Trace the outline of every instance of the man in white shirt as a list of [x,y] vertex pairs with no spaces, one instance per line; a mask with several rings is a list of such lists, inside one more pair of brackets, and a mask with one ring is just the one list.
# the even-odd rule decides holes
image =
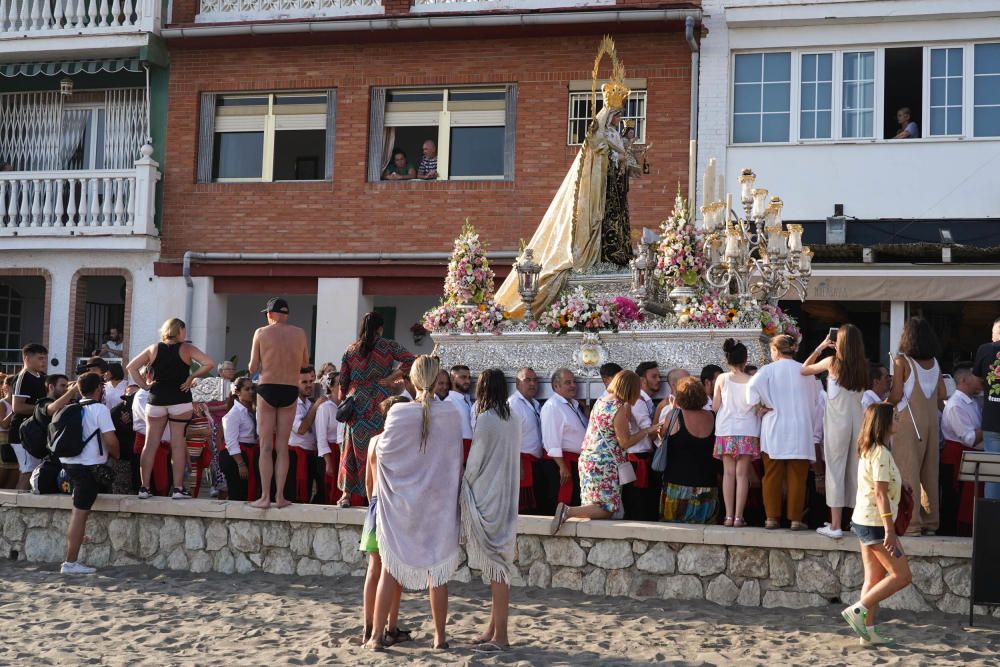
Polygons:
[[323,468],[317,467],[317,438],[313,428],[317,410],[321,405],[329,400],[326,396],[319,397],[314,403],[311,399],[315,383],[315,370],[310,366],[302,369],[298,386],[299,394],[295,406],[295,413],[289,438],[289,466],[291,474],[286,477],[285,497],[297,503],[311,503],[315,497],[312,491],[313,482],[317,485],[319,498],[324,497],[325,463]]
[[462,433],[464,454],[463,463],[467,461],[472,442],[473,432],[473,425],[472,414],[473,400],[471,394],[471,378],[470,369],[464,365],[456,365],[451,367],[450,372],[452,388],[449,392],[446,400],[451,401],[457,407],[462,418]]
[[971,510],[974,496],[972,482],[958,482],[958,474],[963,451],[983,450],[982,411],[976,397],[983,389],[983,380],[976,376],[970,366],[964,365],[955,368],[952,374],[957,388],[945,403],[941,421],[941,435],[945,442],[940,456],[941,476],[941,495],[940,500],[941,534],[960,534],[960,525],[963,529],[961,534],[971,534]]
[[891,377],[886,366],[879,364],[871,365],[870,388],[863,395],[861,400],[863,412],[871,405],[884,401],[889,391],[891,383]]
[[110,363],[105,376],[106,381],[104,387],[103,403],[111,410],[124,400],[123,398],[125,394],[128,384],[125,380],[125,373],[120,363]]
[[657,422],[665,422],[667,418],[674,406],[674,396],[678,383],[683,379],[690,376],[689,372],[682,368],[673,368],[666,374],[667,386],[667,394],[658,404],[654,418]]
[[[636,481],[622,487],[622,497],[625,519],[633,520],[658,521],[660,485],[658,477],[650,467],[654,446],[652,440],[647,436],[627,450],[627,455],[636,473]],[[655,415],[656,403],[652,397],[660,390],[661,378],[657,362],[648,361],[639,364],[635,371],[640,381],[640,398],[631,408],[630,428],[633,433],[651,427]]]
[[89,574],[95,572],[94,568],[86,566],[78,562],[79,551],[83,541],[87,519],[99,492],[99,488],[94,469],[105,464],[109,456],[115,459],[119,457],[119,445],[109,410],[101,401],[103,382],[101,376],[95,373],[85,373],[78,378],[77,386],[81,395],[83,449],[78,456],[59,458],[73,487],[73,508],[67,532],[67,544],[65,561],[61,564],[61,574]]
[[512,413],[520,418],[522,435],[521,444],[521,467],[519,507],[519,514],[532,514],[551,515],[556,508],[547,504],[540,506],[539,501],[545,492],[545,480],[543,468],[543,450],[541,430],[540,404],[535,398],[538,391],[538,378],[534,370],[528,366],[517,370],[516,381],[516,389],[507,400]]
[[544,502],[551,502],[554,507],[559,501],[574,506],[579,505],[579,475],[577,463],[587,429],[588,419],[584,414],[576,398],[577,385],[573,372],[566,368],[559,368],[552,374],[551,383],[554,394],[543,406],[540,412],[542,439],[547,458],[545,469],[546,485]]

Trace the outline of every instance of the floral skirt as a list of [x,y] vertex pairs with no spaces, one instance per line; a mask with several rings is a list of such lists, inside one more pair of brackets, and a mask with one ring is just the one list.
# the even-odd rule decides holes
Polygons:
[[700,524],[706,524],[713,523],[719,506],[718,489],[714,487],[694,487],[665,483],[661,493],[660,506],[661,521]]
[[720,460],[724,454],[735,457],[746,456],[750,456],[754,459],[758,459],[760,455],[760,441],[758,437],[752,436],[716,436],[713,456]]

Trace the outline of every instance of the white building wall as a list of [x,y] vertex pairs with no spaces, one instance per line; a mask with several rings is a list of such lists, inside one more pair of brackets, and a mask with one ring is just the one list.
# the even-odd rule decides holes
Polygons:
[[[744,166],[754,169],[760,185],[783,197],[785,219],[822,219],[832,214],[835,202],[845,204],[845,213],[864,219],[895,218],[996,218],[1000,203],[996,186],[995,161],[1000,139],[922,139],[897,142],[880,140],[826,142],[810,144],[729,145],[731,114],[731,50],[915,46],[968,44],[977,40],[1000,41],[1000,16],[985,10],[991,4],[966,0],[853,0],[846,2],[751,0],[706,0],[702,3],[707,34],[702,38],[699,86],[699,205],[704,205],[701,178],[710,157],[717,158],[717,173],[726,174],[726,190],[738,193],[737,175]],[[876,105],[876,133],[881,136],[881,104]],[[878,81],[876,98],[882,96]]]

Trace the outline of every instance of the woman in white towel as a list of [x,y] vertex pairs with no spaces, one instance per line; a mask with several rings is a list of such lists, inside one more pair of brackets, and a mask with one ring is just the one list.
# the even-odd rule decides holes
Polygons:
[[489,626],[475,647],[478,652],[495,653],[508,649],[508,618],[510,583],[516,548],[516,532],[519,500],[521,423],[519,417],[512,414],[507,402],[508,390],[503,370],[489,369],[480,374],[476,389],[476,423],[470,454],[462,482],[460,499],[463,538],[466,544],[470,567],[482,570],[484,580],[491,584],[492,608]]
[[376,508],[376,536],[383,567],[376,596],[373,631],[366,647],[375,650],[383,650],[386,619],[400,586],[414,591],[430,587],[430,603],[435,628],[434,649],[447,649],[445,630],[448,602],[447,583],[460,562],[458,497],[462,470],[462,427],[458,410],[452,403],[434,400],[433,388],[441,366],[436,358],[424,355],[415,360],[409,376],[417,391],[416,402],[396,405],[388,415],[383,432],[376,447],[378,502]]

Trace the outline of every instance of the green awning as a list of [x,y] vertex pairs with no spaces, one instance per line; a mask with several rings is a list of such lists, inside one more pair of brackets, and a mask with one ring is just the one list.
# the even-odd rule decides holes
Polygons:
[[11,77],[44,75],[49,76],[62,75],[93,74],[101,72],[113,73],[122,71],[137,72],[143,71],[141,60],[133,58],[131,59],[82,60],[53,62],[36,62],[0,64],[0,76]]

